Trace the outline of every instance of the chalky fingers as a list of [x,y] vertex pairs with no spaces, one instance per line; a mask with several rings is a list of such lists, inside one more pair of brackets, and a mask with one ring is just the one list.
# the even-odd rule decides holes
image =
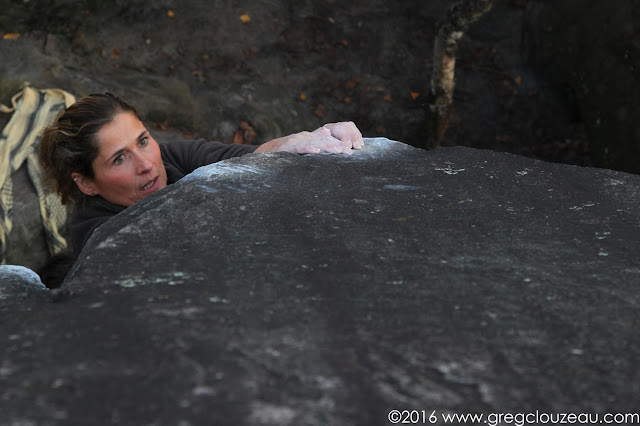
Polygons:
[[345,142],[332,136],[323,135],[313,140],[313,144],[323,152],[334,153],[340,154],[338,153],[352,154],[352,150],[348,143]]
[[348,144],[349,148],[360,149],[364,144],[361,132],[359,130],[353,122],[341,122],[324,125],[329,128],[331,132],[332,136]]

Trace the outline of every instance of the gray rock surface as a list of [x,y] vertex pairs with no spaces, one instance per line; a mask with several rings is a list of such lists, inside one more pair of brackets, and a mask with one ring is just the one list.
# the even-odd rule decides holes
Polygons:
[[39,276],[32,270],[23,266],[17,265],[0,265],[0,300],[9,300],[14,303],[18,298],[29,298],[35,295],[43,295],[48,294],[48,290],[41,281]]
[[352,156],[273,154],[254,154],[209,166],[124,211],[96,231],[54,304],[0,299],[1,334],[4,355],[0,369],[1,423],[83,423],[170,424],[385,425],[390,409],[444,413],[635,412],[640,392],[639,349],[640,220],[637,211],[640,177],[619,172],[546,163],[516,156],[466,148],[441,148],[428,152],[383,139],[369,139],[365,148]]

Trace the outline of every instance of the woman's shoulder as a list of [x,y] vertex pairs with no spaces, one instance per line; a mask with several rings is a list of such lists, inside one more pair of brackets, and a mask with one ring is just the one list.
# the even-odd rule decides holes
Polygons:
[[104,215],[114,215],[124,210],[127,207],[112,203],[99,196],[90,196],[82,194],[82,195],[75,203],[73,213],[73,217],[79,219],[89,217]]
[[97,228],[109,219],[124,210],[126,207],[111,203],[98,196],[92,197],[84,195],[77,200],[74,209],[71,222],[72,245],[76,254],[79,254],[93,232]]

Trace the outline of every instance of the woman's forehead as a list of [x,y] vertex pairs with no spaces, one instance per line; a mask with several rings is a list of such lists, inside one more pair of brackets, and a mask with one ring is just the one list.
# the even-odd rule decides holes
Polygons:
[[137,141],[141,133],[146,132],[146,128],[134,113],[124,112],[118,114],[111,122],[103,126],[97,133],[97,140],[101,153],[104,151],[110,151],[117,147],[123,148]]

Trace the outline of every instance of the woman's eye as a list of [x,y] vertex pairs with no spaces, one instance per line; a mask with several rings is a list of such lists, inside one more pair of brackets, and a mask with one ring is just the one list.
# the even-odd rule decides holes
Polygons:
[[141,139],[140,139],[138,143],[140,147],[141,146],[146,146],[148,143],[148,141],[146,137],[145,137]]
[[113,162],[115,164],[121,164],[124,160],[124,156],[125,155],[121,154],[116,157],[115,158]]

